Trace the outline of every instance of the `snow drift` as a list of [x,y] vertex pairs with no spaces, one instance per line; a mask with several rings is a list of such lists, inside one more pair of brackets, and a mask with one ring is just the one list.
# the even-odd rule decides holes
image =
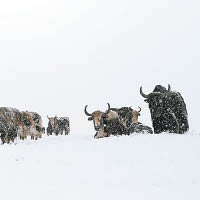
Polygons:
[[1,190],[1,198],[5,200],[15,199],[26,200],[24,199],[51,200],[57,199],[61,200],[100,199],[130,199],[145,200],[143,199],[166,200],[189,199],[196,200],[200,199],[200,135],[190,133],[183,135],[168,134],[152,135],[147,135],[137,134],[129,136],[111,137],[98,140],[94,140],[91,135],[85,136],[81,134],[65,136],[46,136],[38,141],[18,141],[18,145],[0,145],[1,171],[0,186]]

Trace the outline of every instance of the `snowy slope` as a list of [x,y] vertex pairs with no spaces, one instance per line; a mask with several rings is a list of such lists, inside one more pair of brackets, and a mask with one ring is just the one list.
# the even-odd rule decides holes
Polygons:
[[22,200],[29,199],[46,200],[63,199],[78,200],[83,199],[90,200],[116,199],[114,200],[128,199],[145,200],[143,199],[164,200],[190,199],[193,200],[200,200],[200,135],[191,133],[184,135],[172,135],[168,134],[154,135],[137,135],[105,138],[98,140],[94,140],[91,135],[85,136],[80,134],[67,136],[49,137],[46,136],[38,141],[18,141],[18,145],[4,145],[0,146],[1,169],[0,186],[0,197],[4,200],[18,199]]

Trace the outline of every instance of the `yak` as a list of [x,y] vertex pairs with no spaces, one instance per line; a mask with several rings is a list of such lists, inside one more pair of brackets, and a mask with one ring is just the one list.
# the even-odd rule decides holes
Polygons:
[[89,117],[88,119],[89,121],[93,121],[94,127],[96,131],[94,138],[99,139],[99,138],[108,137],[111,135],[117,136],[122,135],[129,135],[133,133],[142,133],[146,132],[148,133],[152,133],[152,129],[149,127],[143,125],[142,123],[138,122],[138,116],[140,116],[141,107],[139,111],[134,110],[130,107],[115,108],[111,108],[109,102],[108,104],[108,110],[104,112],[98,110],[91,113],[88,113],[87,108],[89,106],[85,106],[85,114]]
[[166,132],[182,134],[188,131],[189,129],[188,119],[188,115],[186,107],[186,105],[183,98],[179,92],[171,91],[171,87],[172,86],[168,85],[168,89],[160,85],[158,85],[154,88],[153,92],[147,95],[143,93],[142,88],[141,86],[140,88],[140,92],[141,96],[145,98],[145,102],[149,104],[149,107],[151,115],[154,132],[156,134],[163,133],[161,132]]
[[136,123],[134,124],[138,123],[138,118],[140,115],[141,109],[139,106],[139,111],[134,110],[130,107],[124,107],[120,108],[111,108],[112,111],[115,111],[118,115],[120,120],[123,124],[124,126],[129,127],[132,123]]
[[117,113],[117,112],[111,110],[110,104],[108,102],[108,110],[104,112],[98,110],[91,113],[88,113],[87,109],[88,105],[86,105],[84,111],[86,115],[86,116],[90,117],[88,119],[89,121],[93,121],[95,131],[96,131],[94,138],[99,139],[99,138],[108,137],[111,135],[127,135],[128,133],[126,128],[121,122]]
[[14,142],[17,137],[24,140],[27,136],[31,135],[31,139],[37,139],[42,137],[42,133],[44,133],[44,127],[42,127],[42,122],[41,117],[38,113],[32,112],[27,112],[29,111],[23,112],[19,111],[18,109],[6,107],[1,107],[0,110],[0,137],[3,144],[6,143]]
[[68,117],[56,117],[58,116],[52,117],[48,117],[47,115],[47,117],[49,120],[47,130],[47,136],[52,135],[52,133],[55,133],[56,136],[60,135],[59,134],[63,135],[63,131],[67,136],[70,132],[70,122]]
[[126,127],[126,131],[128,134],[129,135],[133,133],[148,133],[152,134],[153,132],[151,127],[145,125],[138,121],[138,117],[142,114],[141,113],[142,108],[141,110],[140,106],[138,111],[134,110],[130,107],[123,107],[118,109],[116,108],[111,108],[111,110],[113,110],[118,113],[120,120]]

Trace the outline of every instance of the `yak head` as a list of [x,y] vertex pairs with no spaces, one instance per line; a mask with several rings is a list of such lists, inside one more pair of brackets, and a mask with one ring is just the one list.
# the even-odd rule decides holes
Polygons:
[[24,126],[29,127],[33,125],[33,121],[31,115],[26,111],[27,112],[22,112],[22,116],[21,117],[23,125],[26,125]]
[[39,114],[35,113],[33,113],[33,117],[32,117],[34,122],[37,124],[39,124],[41,120],[41,118]]
[[110,105],[108,102],[108,110],[106,112],[98,111],[100,110],[95,111],[90,114],[91,113],[88,113],[87,109],[88,105],[86,105],[84,110],[86,115],[87,117],[88,115],[88,120],[91,121],[93,121],[94,125],[94,129],[97,131],[99,131],[103,126],[103,124],[104,120],[108,118],[109,117],[110,109]]
[[169,84],[168,86],[168,90],[164,87],[160,85],[157,85],[153,91],[153,92],[147,95],[143,93],[142,88],[141,86],[140,91],[141,96],[145,98],[145,100],[144,101],[148,103],[151,114],[154,118],[159,118],[161,115],[163,111],[164,107],[164,100],[165,94],[166,92],[170,92],[171,88]]
[[132,123],[133,123],[137,124],[138,122],[138,118],[141,114],[140,115],[141,110],[140,106],[138,111],[134,110],[132,112]]
[[55,128],[56,126],[58,117],[57,116],[53,117],[48,117],[48,114],[47,117],[49,119],[49,123],[52,128]]

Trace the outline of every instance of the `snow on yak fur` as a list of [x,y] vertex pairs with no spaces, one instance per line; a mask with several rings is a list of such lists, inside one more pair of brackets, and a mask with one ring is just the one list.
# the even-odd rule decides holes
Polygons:
[[162,132],[166,132],[182,134],[188,131],[189,130],[188,117],[186,106],[186,105],[183,98],[180,93],[173,91],[171,91],[171,88],[169,84],[168,86],[168,90],[164,87],[160,85],[157,85],[153,91],[153,92],[147,95],[143,93],[142,88],[141,86],[140,91],[141,96],[145,98],[145,103],[146,101],[149,105],[154,131],[157,134]]
[[67,117],[62,117],[58,118],[57,116],[53,117],[48,117],[47,115],[47,117],[49,120],[47,130],[47,136],[52,135],[52,133],[55,133],[56,136],[60,134],[61,134],[62,136],[64,131],[65,135],[68,135],[70,131],[70,125],[69,118]]
[[152,133],[152,129],[138,122],[138,116],[140,116],[141,107],[139,111],[134,110],[130,107],[123,107],[119,109],[115,108],[111,108],[109,102],[108,104],[108,110],[105,112],[100,111],[96,111],[92,113],[91,114],[87,112],[87,107],[89,106],[85,106],[85,114],[89,117],[88,119],[89,121],[93,121],[94,124],[94,128],[96,131],[94,138],[99,138],[108,137],[111,135],[129,135],[134,132],[145,132]]
[[118,115],[116,112],[111,111],[109,102],[108,105],[108,110],[104,112],[97,110],[99,111],[95,111],[92,113],[91,114],[87,112],[87,107],[89,106],[85,106],[85,114],[90,117],[88,119],[89,121],[93,121],[95,131],[96,131],[94,138],[99,139],[99,138],[108,137],[111,135],[120,135],[124,134],[127,135],[128,133],[126,130],[125,126],[120,122]]
[[18,135],[20,139],[26,139],[28,135],[31,136],[31,139],[37,139],[42,137],[42,133],[46,132],[45,131],[44,127],[42,127],[42,123],[41,116],[38,114],[34,112],[30,112],[26,111],[27,112],[21,112],[18,110],[14,108],[1,107],[0,110],[0,136],[2,143],[7,143],[14,142],[15,138],[17,138]]
[[22,130],[19,134],[20,139],[26,139],[28,135],[29,137],[30,135],[31,139],[37,139],[42,137],[42,133],[43,134],[45,133],[45,129],[42,125],[42,119],[40,115],[38,113],[34,112],[30,112],[26,111],[27,112],[21,112],[22,118]]
[[[134,110],[130,107],[123,107],[121,108],[111,108],[111,110],[116,112],[117,113],[120,120],[120,124],[121,122],[124,126],[125,131],[124,132],[129,135],[132,133],[153,133],[152,128],[145,125],[138,121],[138,116],[139,118],[141,110],[140,106],[138,111]],[[123,132],[122,133],[123,135]]]
[[116,112],[117,113],[120,120],[123,124],[124,126],[129,127],[132,123],[137,124],[138,122],[138,118],[140,115],[141,109],[139,106],[139,111],[134,110],[130,107],[123,107],[121,108],[111,108],[111,110]]

